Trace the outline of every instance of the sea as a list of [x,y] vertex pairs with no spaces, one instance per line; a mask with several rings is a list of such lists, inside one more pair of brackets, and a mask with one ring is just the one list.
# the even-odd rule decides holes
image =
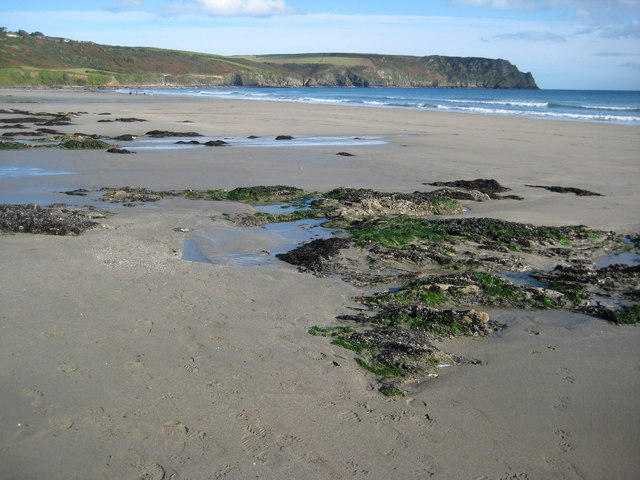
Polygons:
[[[221,98],[257,101],[282,101],[289,102],[419,110],[462,113],[476,115],[493,115],[569,121],[632,125],[640,125],[640,91],[566,90],[543,89],[539,90],[485,89],[383,88],[347,88],[340,87],[303,88],[269,87],[253,88],[238,87],[234,88],[177,88],[137,90],[137,94]],[[118,90],[128,94],[131,90]]]

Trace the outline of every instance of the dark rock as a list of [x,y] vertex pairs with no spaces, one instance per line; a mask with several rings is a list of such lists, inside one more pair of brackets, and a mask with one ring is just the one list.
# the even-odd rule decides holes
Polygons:
[[175,132],[169,131],[153,130],[146,133],[146,135],[150,136],[154,138],[180,137],[198,137],[203,135],[195,132]]
[[280,135],[276,137],[275,140],[291,140],[295,137],[288,135]]
[[175,144],[194,145],[198,145],[202,144],[198,141],[197,140],[185,141],[181,141],[183,140],[175,142]]
[[113,121],[124,122],[145,122],[148,120],[131,117],[127,117],[129,118],[117,118]]
[[97,218],[104,218],[105,214],[101,210],[90,207],[82,209],[78,208],[71,208],[65,205],[40,206],[35,204],[25,205],[0,205],[0,232],[45,234],[54,235],[70,235],[79,234],[99,224],[91,220]]
[[106,151],[109,153],[122,154],[133,154],[137,153],[126,149],[113,147],[114,148],[110,148]]
[[255,139],[260,138],[259,136],[251,135],[246,138],[251,139]]
[[205,146],[219,147],[220,146],[226,146],[229,144],[228,143],[222,140],[212,140],[204,143]]
[[133,135],[129,134],[124,134],[116,137],[112,137],[113,140],[122,141],[134,141],[137,137]]
[[62,133],[58,131],[53,129],[43,128],[39,128],[35,131],[45,134],[56,135],[62,135]]
[[0,119],[0,123],[9,123],[13,124],[18,123],[31,123],[42,122],[43,119],[40,117],[20,117],[18,118],[4,118]]
[[81,188],[77,189],[63,192],[61,192],[71,196],[86,196],[89,192],[89,190]]
[[572,187],[553,186],[533,185],[524,185],[533,188],[540,188],[545,189],[552,192],[559,193],[573,193],[578,196],[604,196],[598,193],[578,188]]
[[13,137],[17,136],[28,137],[38,137],[42,136],[42,134],[38,132],[6,132],[1,135],[4,137]]
[[335,155],[341,156],[345,156],[348,157],[355,156],[355,155],[348,152],[339,152]]
[[86,137],[95,139],[104,138],[100,135],[96,134],[89,134],[78,132],[72,134],[72,136],[77,137]]
[[302,246],[283,254],[277,254],[276,257],[286,262],[303,268],[318,274],[324,273],[324,261],[338,255],[340,250],[351,245],[352,241],[350,239],[333,237],[333,238],[314,240]]
[[498,193],[502,193],[510,190],[511,189],[503,186],[493,179],[478,179],[469,181],[468,180],[442,181],[430,183],[428,185],[437,186],[452,187],[467,190],[476,190],[488,195],[492,198],[496,199],[503,198],[496,195]]

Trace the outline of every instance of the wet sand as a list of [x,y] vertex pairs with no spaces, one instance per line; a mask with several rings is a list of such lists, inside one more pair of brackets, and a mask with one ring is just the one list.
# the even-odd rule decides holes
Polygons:
[[[0,236],[1,300],[0,373],[0,478],[263,479],[302,478],[618,479],[639,476],[637,446],[640,440],[640,330],[636,327],[618,327],[590,317],[559,312],[489,312],[510,327],[490,337],[446,340],[447,351],[481,359],[483,364],[443,368],[440,376],[415,386],[410,396],[386,398],[376,391],[373,378],[354,363],[352,353],[306,332],[313,325],[334,325],[336,315],[351,313],[358,289],[333,278],[316,278],[284,264],[251,269],[182,261],[182,244],[189,234],[220,232],[226,227],[210,217],[253,210],[242,204],[166,199],[151,208],[116,208],[100,227],[74,238],[24,234]],[[87,112],[59,130],[110,135],[141,134],[154,129],[198,132],[209,137],[299,135],[383,135],[389,143],[380,146],[251,148],[231,147],[139,152],[135,155],[115,155],[101,151],[3,150],[0,167],[26,167],[75,172],[71,175],[0,178],[0,197],[36,193],[49,201],[84,201],[54,192],[75,188],[130,184],[154,189],[217,188],[284,183],[315,191],[345,186],[405,191],[428,189],[427,182],[491,177],[526,199],[474,203],[470,214],[547,225],[583,224],[627,234],[639,233],[640,128],[634,127],[382,109],[121,95],[106,92],[0,91],[4,109]],[[526,184],[577,187],[600,193],[603,197],[579,197],[530,188]],[[109,117],[138,117],[148,122],[97,123]],[[33,103],[6,103],[7,99],[37,101]],[[345,149],[356,156],[336,156]]]

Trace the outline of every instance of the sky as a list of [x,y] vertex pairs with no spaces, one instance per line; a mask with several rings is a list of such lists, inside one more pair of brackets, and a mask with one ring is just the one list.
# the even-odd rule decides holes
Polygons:
[[531,72],[541,88],[564,89],[640,90],[640,0],[187,0],[26,0],[22,1],[0,0],[0,25],[11,31],[41,32],[47,35],[111,45],[156,47],[228,55],[281,53],[334,52],[370,53],[425,56],[432,55],[468,56],[507,59],[524,72]]

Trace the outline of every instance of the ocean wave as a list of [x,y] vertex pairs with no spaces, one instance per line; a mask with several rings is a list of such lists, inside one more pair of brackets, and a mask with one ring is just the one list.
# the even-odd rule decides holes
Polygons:
[[494,109],[478,107],[452,107],[444,105],[438,105],[437,108],[441,110],[447,110],[489,115],[499,115],[546,118],[595,122],[624,123],[640,123],[640,116],[633,116],[598,114],[585,114],[565,112],[554,112],[548,111],[544,112],[538,111],[498,109]]
[[[175,89],[139,90],[152,95],[177,95],[260,101],[295,102],[299,103],[355,106],[377,108],[395,108],[455,112],[485,115],[513,116],[533,118],[640,125],[640,108],[636,97],[625,95],[619,98],[606,92],[611,98],[602,96],[603,92],[574,92],[540,91],[529,94],[522,92],[485,92],[478,90],[448,92],[447,90],[403,89],[394,90],[390,89],[343,89],[337,88],[315,89],[293,88],[270,89],[246,88],[200,89]],[[120,89],[121,93],[129,93],[129,89]]]
[[603,110],[607,111],[630,112],[640,112],[640,107],[624,106],[617,106],[595,105],[577,105],[558,103],[549,103],[549,108],[562,108],[566,109],[589,110]]
[[526,101],[504,100],[480,100],[470,99],[466,100],[458,99],[453,99],[451,100],[446,100],[447,102],[454,103],[464,103],[494,105],[509,106],[522,107],[541,108],[545,108],[549,106],[549,102],[534,102]]

